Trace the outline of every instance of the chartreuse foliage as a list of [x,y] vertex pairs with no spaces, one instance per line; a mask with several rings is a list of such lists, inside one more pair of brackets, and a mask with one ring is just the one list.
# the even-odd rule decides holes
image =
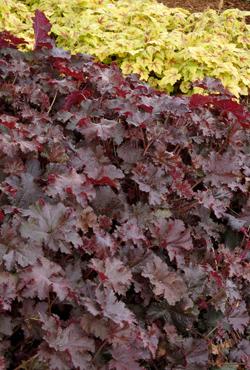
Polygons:
[[24,1],[8,0],[3,0],[0,5],[0,29],[7,29],[31,42],[32,38],[32,19],[33,11],[37,8],[44,11],[53,24],[52,31],[57,38],[57,44],[73,52],[89,53],[106,63],[116,60],[125,74],[136,73],[153,86],[164,90],[170,93],[174,91],[174,86],[180,86],[181,91],[185,93],[191,92],[191,82],[206,76],[219,78],[228,89],[236,96],[247,95],[250,84],[250,26],[244,22],[244,17],[248,13],[233,9],[227,10],[221,13],[211,10],[201,13],[192,14],[188,11],[180,8],[172,9],[160,4],[153,0],[122,0],[118,1],[110,0],[28,0]]

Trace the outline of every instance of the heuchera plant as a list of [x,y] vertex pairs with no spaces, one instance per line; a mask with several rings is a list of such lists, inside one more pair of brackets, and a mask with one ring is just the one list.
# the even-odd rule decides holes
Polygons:
[[222,12],[211,9],[198,13],[190,13],[187,9],[177,8],[170,8],[156,0],[18,0],[0,0],[0,30],[7,30],[28,41],[24,48],[32,48],[33,44],[32,18],[34,10],[38,8],[45,12],[52,23],[52,31],[58,46],[68,49],[73,53],[87,53],[95,56],[98,60],[109,64],[112,60],[118,64],[124,74],[138,73],[141,79],[148,82],[151,86],[172,94],[180,91],[185,94],[200,93],[204,94],[204,90],[196,88],[191,84],[197,79],[201,80],[206,76],[220,79],[225,87],[239,99],[243,95],[248,96],[250,85],[250,49],[250,25],[246,23],[245,17],[250,16],[250,12],[233,9],[228,9]]
[[107,66],[93,61],[92,57],[78,54],[74,56],[56,47],[48,35],[51,26],[43,14],[37,10],[34,25],[36,46],[34,52],[22,53],[15,48],[23,41],[3,31],[0,38],[0,154],[1,158],[0,243],[1,264],[0,275],[0,369],[68,370],[73,369],[131,370],[154,369],[249,369],[249,253],[250,202],[249,197],[250,157],[250,115],[244,107],[235,102],[219,82],[208,78],[196,85],[210,91],[208,96],[172,97],[154,90],[133,75],[124,78],[116,65]]

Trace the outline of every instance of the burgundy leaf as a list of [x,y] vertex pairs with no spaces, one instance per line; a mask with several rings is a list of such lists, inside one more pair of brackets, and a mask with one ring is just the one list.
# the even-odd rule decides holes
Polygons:
[[139,227],[135,218],[133,218],[123,223],[122,227],[117,228],[117,234],[124,242],[128,242],[130,239],[135,245],[139,245],[141,241],[146,241],[145,235],[144,235],[142,231]]
[[143,276],[149,279],[150,283],[153,285],[153,289],[156,296],[163,296],[167,300],[170,305],[174,305],[187,295],[187,288],[185,283],[183,279],[175,272],[171,271],[165,263],[158,256],[154,255],[152,260],[148,262],[143,270],[142,275]]
[[10,273],[6,272],[0,272],[0,309],[4,311],[7,311],[11,309],[11,306],[12,302],[16,297],[16,279],[14,275]]
[[183,347],[185,355],[186,362],[190,368],[194,368],[207,369],[208,359],[208,345],[206,341],[201,339],[201,340],[194,339],[190,338],[188,338],[183,341]]
[[96,194],[94,189],[90,182],[89,182],[84,174],[78,174],[73,168],[68,174],[60,175],[55,175],[51,174],[49,178],[49,184],[46,191],[48,195],[54,198],[58,195],[63,202],[68,196],[74,195],[78,203],[83,207],[87,206],[87,201],[90,201],[94,199]]
[[70,288],[67,282],[63,277],[63,272],[62,268],[58,265],[54,263],[43,257],[41,257],[33,267],[29,267],[22,271],[20,275],[21,280],[18,286],[18,289],[22,297],[28,298],[32,298],[37,297],[41,300],[46,299],[50,292],[54,292],[57,296],[60,301],[62,301],[70,295]]
[[43,47],[49,48],[53,47],[51,38],[49,37],[49,33],[51,29],[51,25],[47,18],[46,17],[43,12],[42,12],[37,9],[35,12],[35,16],[33,20],[33,25],[35,37],[35,49],[39,49]]
[[130,369],[137,370],[145,370],[145,367],[140,366],[138,362],[138,353],[131,348],[126,346],[121,346],[113,349],[111,353],[113,359],[110,361],[108,369],[111,370],[132,370]]
[[13,224],[6,224],[2,225],[1,229],[0,244],[0,254],[4,262],[5,267],[9,271],[18,266],[26,267],[26,266],[34,264],[39,257],[42,257],[43,253],[42,248],[38,245],[34,243],[30,244],[25,243],[21,238],[17,230],[19,226],[19,222],[13,222]]
[[89,97],[91,94],[92,93],[88,90],[83,90],[85,91],[75,91],[71,93],[71,94],[66,97],[63,108],[66,110],[70,110],[73,105],[76,105],[80,103],[85,99]]
[[193,245],[190,233],[185,227],[185,226],[182,220],[167,221],[163,219],[163,220],[158,221],[152,231],[154,237],[158,245],[162,248],[167,250],[171,261],[172,260],[176,259],[178,266],[182,266],[184,263],[184,258],[185,254],[189,253],[193,249]]
[[216,92],[224,95],[231,96],[233,95],[226,89],[224,87],[220,81],[213,78],[207,77],[200,81],[196,81],[194,84],[193,82],[193,86],[198,87],[200,87],[209,91],[210,92]]
[[[59,74],[63,74],[67,76],[75,78],[75,79],[80,81],[84,81],[85,79],[83,72],[75,70],[67,66],[64,62],[60,61],[56,60],[53,65],[55,69],[56,69],[61,73]],[[70,103],[71,105],[71,102]]]
[[68,370],[72,365],[71,358],[70,360],[70,355],[66,352],[59,352],[52,349],[46,344],[43,342],[39,349],[39,359],[43,362],[47,364],[49,364],[50,369],[55,370]]
[[250,365],[250,341],[246,339],[243,339],[238,343],[237,348],[232,349],[230,352],[230,359],[238,363],[244,363],[247,369]]
[[129,271],[119,259],[115,258],[108,258],[104,261],[98,260],[93,258],[91,262],[93,268],[98,272],[100,280],[107,286],[111,286],[115,292],[119,294],[124,295],[128,289],[132,281],[132,276],[131,271]]
[[7,31],[4,31],[0,32],[0,48],[15,48],[18,46],[23,45],[29,43],[22,38],[17,37],[11,34],[11,33]]
[[105,141],[109,139],[113,139],[116,144],[120,145],[123,140],[124,134],[124,130],[122,125],[118,122],[114,120],[102,119],[101,119],[100,123],[89,122],[87,119],[82,119],[78,122],[78,126],[77,130],[83,134],[85,138],[89,141],[96,140],[97,138],[101,139]]
[[229,312],[227,315],[227,320],[236,332],[237,331],[243,333],[245,328],[249,325],[250,321],[250,317],[248,314],[245,303],[243,302],[237,302],[231,307],[230,308]]
[[169,180],[162,169],[156,167],[151,164],[146,165],[140,162],[133,171],[133,180],[138,184],[141,191],[149,194],[149,201],[150,205],[159,205],[162,201],[162,195],[167,192],[167,187]]
[[21,225],[20,230],[23,237],[39,244],[45,243],[51,250],[56,251],[60,250],[64,253],[70,253],[72,244],[75,248],[82,244],[81,239],[76,230],[75,220],[76,221],[74,212],[70,209],[65,207],[61,202],[56,205],[51,205],[47,203],[41,205],[37,203],[28,209],[23,211],[24,216],[28,217],[28,221],[24,221]]
[[93,316],[88,313],[86,313],[81,317],[80,326],[87,334],[92,335],[101,339],[104,340],[107,338],[110,333],[110,326],[104,319],[102,320]]
[[91,361],[91,356],[89,352],[95,352],[95,347],[94,340],[89,338],[81,329],[78,323],[70,323],[66,328],[62,328],[60,324],[56,318],[51,317],[48,321],[44,322],[43,329],[45,332],[45,336],[44,338],[49,347],[55,350],[55,353],[60,355],[66,353],[69,355],[71,362],[74,368],[78,368],[82,370],[89,368]]
[[127,308],[123,302],[118,300],[115,295],[113,291],[113,290],[108,289],[102,290],[104,291],[98,290],[96,291],[97,301],[99,304],[102,310],[104,316],[114,322],[122,326],[124,323],[131,324],[136,321],[134,316],[132,312]]

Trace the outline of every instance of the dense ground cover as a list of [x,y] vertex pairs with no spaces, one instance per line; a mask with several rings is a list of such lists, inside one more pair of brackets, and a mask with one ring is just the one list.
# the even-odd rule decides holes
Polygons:
[[92,57],[83,54],[74,56],[54,46],[48,35],[50,25],[41,12],[37,12],[34,24],[36,51],[25,54],[14,48],[23,41],[5,32],[0,34],[0,164],[1,168],[0,229],[0,369],[64,370],[75,369],[131,370],[210,369],[247,369],[249,365],[249,245],[250,116],[244,107],[235,102],[218,81],[207,79],[198,85],[210,91],[208,96],[172,97],[154,90],[133,75],[124,78],[116,65],[107,66],[93,61]]
[[3,0],[0,5],[0,29],[7,29],[33,43],[32,18],[33,12],[37,7],[45,12],[53,24],[52,31],[57,39],[57,44],[74,52],[88,53],[95,56],[101,61],[109,64],[113,59],[118,63],[125,74],[136,73],[153,86],[171,93],[180,91],[187,93],[192,91],[192,82],[207,76],[219,78],[228,89],[236,96],[247,95],[250,84],[250,26],[244,22],[244,16],[249,13],[234,9],[227,10],[219,13],[214,10],[191,14],[188,10],[178,8],[172,9],[158,3],[154,0],[119,0],[92,1],[86,0],[27,0],[23,1],[9,0]]

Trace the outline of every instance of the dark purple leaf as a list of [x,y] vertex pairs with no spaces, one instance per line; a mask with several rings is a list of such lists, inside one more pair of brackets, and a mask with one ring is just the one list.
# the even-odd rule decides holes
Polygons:
[[208,95],[170,96],[151,88],[133,75],[124,77],[116,64],[105,65],[84,54],[73,55],[56,47],[49,35],[51,24],[38,9],[34,22],[36,50],[27,54],[16,49],[23,41],[5,32],[0,35],[0,344],[0,366],[10,369],[25,367],[65,370],[126,369],[192,370],[211,369],[220,364],[222,369],[233,361],[249,368],[248,360],[250,275],[249,260],[250,234],[249,179],[250,175],[249,134],[250,115],[246,107],[236,102],[219,81],[207,78],[195,85],[205,89]]
[[37,9],[35,13],[35,16],[33,20],[33,24],[35,39],[35,49],[39,49],[43,47],[48,48],[50,48],[49,49],[53,47],[53,44],[51,38],[49,37],[49,33],[51,29],[51,25],[47,18],[46,17],[43,12],[42,12]]
[[15,48],[18,46],[23,45],[29,43],[22,38],[17,37],[11,34],[11,33],[7,31],[4,31],[0,32],[0,48]]

